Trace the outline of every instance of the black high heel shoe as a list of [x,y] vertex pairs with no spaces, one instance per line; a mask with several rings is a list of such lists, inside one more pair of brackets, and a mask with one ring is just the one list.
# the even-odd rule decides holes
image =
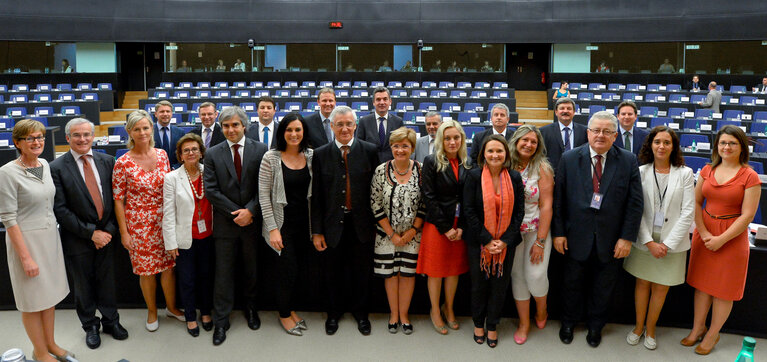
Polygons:
[[[490,348],[495,348],[498,344],[498,340],[497,336],[496,339],[490,339],[489,336],[487,337],[487,343]],[[487,336],[489,333],[489,331],[487,331]]]
[[479,336],[475,334],[473,336],[475,343],[480,344],[478,345],[484,344],[486,337],[486,335]]

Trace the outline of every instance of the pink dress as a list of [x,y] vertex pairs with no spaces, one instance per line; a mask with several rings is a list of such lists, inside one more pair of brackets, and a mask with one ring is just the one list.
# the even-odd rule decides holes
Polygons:
[[175,266],[175,261],[166,253],[162,235],[163,195],[164,175],[170,171],[168,157],[163,149],[155,149],[157,156],[157,164],[154,170],[148,172],[134,162],[133,158],[127,153],[120,157],[115,163],[112,178],[113,196],[115,200],[124,200],[127,229],[134,242],[134,250],[129,253],[134,274],[145,276],[159,273]]

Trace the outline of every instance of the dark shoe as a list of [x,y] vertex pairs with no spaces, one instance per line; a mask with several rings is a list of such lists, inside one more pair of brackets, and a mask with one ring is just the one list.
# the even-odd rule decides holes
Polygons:
[[86,331],[86,345],[91,349],[95,349],[99,347],[101,342],[99,331],[99,325],[95,325],[90,327]]
[[128,332],[121,324],[118,323],[113,325],[103,325],[102,328],[103,333],[112,335],[115,340],[123,340],[127,339],[129,335]]
[[590,346],[595,348],[598,347],[601,342],[601,330],[595,329],[589,329],[588,333],[586,338],[587,342]]
[[252,309],[246,309],[245,314],[246,318],[248,327],[252,330],[256,330],[260,328],[261,323],[260,319],[256,310]]
[[209,331],[213,329],[213,321],[209,321],[211,322],[201,322],[202,326],[202,327],[205,331]]
[[[388,329],[389,333],[394,334],[396,334],[398,331],[399,326],[399,322],[398,322],[391,324],[390,322],[388,325]],[[404,325],[403,326],[404,328]]]
[[484,344],[486,337],[485,335],[479,336],[475,334],[473,336],[475,343],[480,344]]
[[224,327],[220,327],[216,326],[214,330],[213,337],[213,344],[216,346],[220,345],[225,341],[226,337],[226,330]]
[[498,339],[490,339],[488,336],[487,341],[487,343],[490,348],[495,348],[498,344]]
[[333,318],[329,318],[326,320],[325,327],[326,333],[327,335],[331,335],[335,334],[338,329],[338,320]]
[[569,326],[562,325],[559,332],[559,337],[563,344],[569,344],[572,342],[573,338],[573,327]]
[[403,323],[402,326],[403,333],[406,335],[409,335],[413,333],[414,331],[413,325],[408,323]]
[[358,325],[358,329],[361,334],[366,336],[371,334],[371,324],[369,320],[367,319],[361,319],[357,321]]
[[[197,327],[191,329],[187,327],[187,332],[193,337],[198,337],[200,333],[200,329],[198,325]],[[214,343],[215,345],[215,340]]]

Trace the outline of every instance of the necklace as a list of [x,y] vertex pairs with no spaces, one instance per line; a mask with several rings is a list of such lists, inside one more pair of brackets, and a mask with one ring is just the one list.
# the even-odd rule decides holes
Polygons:
[[[27,169],[32,168],[33,168],[33,167],[27,166],[24,162],[22,158],[23,157],[20,157],[17,159],[20,164],[25,168]],[[36,166],[34,167],[39,167],[40,166]]]
[[[200,193],[198,194],[197,190],[196,190],[193,182],[191,177],[186,168],[184,168],[184,171],[190,184],[190,186],[193,192],[194,197],[198,200],[201,200],[204,196],[205,192],[204,187],[200,187]],[[197,172],[198,176],[200,172],[199,168],[199,164],[198,167],[198,174]]]
[[408,161],[408,166],[406,167],[404,172],[400,172],[397,167],[397,166],[393,161],[392,164],[395,171],[398,175],[403,176],[407,174],[410,168],[410,161]]

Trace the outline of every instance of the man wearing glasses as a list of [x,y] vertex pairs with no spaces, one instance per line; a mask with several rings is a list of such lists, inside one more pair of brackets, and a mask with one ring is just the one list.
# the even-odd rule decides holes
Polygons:
[[[86,335],[86,345],[93,350],[101,344],[99,329],[119,340],[128,339],[128,333],[119,322],[119,315],[116,307],[113,258],[114,248],[113,237],[118,229],[113,209],[112,184],[112,172],[115,160],[112,156],[91,150],[94,137],[94,125],[85,118],[74,118],[66,124],[64,131],[71,150],[50,163],[51,174],[56,190],[54,201],[54,212],[60,227],[60,234],[68,271],[73,280],[76,311]],[[97,308],[102,318],[95,315]]]
[[564,344],[572,343],[574,326],[580,321],[585,300],[586,319],[588,328],[587,343],[594,348],[601,343],[601,331],[607,321],[608,304],[621,268],[622,261],[630,252],[632,243],[636,241],[643,208],[643,194],[637,160],[634,154],[622,148],[612,147],[617,137],[618,121],[610,112],[602,111],[594,113],[588,123],[588,143],[563,154],[556,172],[554,215],[552,225],[552,234],[555,249],[565,256],[563,286],[564,309],[559,337]]

